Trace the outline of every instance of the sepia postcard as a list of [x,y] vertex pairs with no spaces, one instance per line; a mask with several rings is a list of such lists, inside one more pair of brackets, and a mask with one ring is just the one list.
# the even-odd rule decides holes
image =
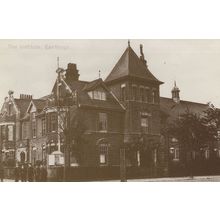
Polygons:
[[65,182],[88,181],[125,181],[142,182],[157,181],[161,182],[190,181],[220,181],[220,105],[219,78],[220,40],[155,40],[133,39],[96,40],[0,40],[0,67],[1,71],[0,94],[0,173],[1,181],[9,182]]

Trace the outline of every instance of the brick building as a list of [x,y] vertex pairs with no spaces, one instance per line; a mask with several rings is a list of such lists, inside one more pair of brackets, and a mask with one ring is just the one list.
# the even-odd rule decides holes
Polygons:
[[187,109],[201,113],[208,108],[208,105],[180,100],[180,91],[176,85],[172,90],[172,98],[160,97],[160,85],[164,83],[160,81],[150,72],[144,56],[142,44],[140,47],[140,58],[134,51],[129,44],[121,57],[105,80],[99,79],[89,82],[80,80],[76,64],[68,64],[66,71],[58,67],[57,72],[58,76],[50,94],[39,99],[33,99],[31,95],[20,95],[20,98],[14,98],[13,92],[9,91],[1,110],[0,127],[2,159],[6,165],[14,166],[16,162],[21,163],[29,162],[33,164],[44,163],[50,166],[62,166],[64,162],[63,158],[67,158],[65,149],[69,148],[68,161],[71,166],[88,167],[118,167],[120,163],[120,148],[126,146],[126,163],[128,167],[137,167],[144,172],[148,169],[154,169],[162,175],[166,175],[170,158],[175,162],[179,162],[179,149],[174,140],[169,140],[161,134],[161,128],[167,123],[177,117]]

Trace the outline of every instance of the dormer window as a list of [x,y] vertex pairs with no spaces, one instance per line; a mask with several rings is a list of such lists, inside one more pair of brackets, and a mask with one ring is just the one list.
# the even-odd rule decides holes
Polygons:
[[106,93],[103,91],[96,90],[88,92],[88,96],[89,95],[91,99],[100,100],[101,100],[105,101],[106,99]]

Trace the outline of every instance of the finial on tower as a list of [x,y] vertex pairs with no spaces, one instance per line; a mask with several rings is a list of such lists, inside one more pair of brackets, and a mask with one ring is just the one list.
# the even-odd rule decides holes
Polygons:
[[99,69],[99,80],[101,77],[101,71]]
[[174,102],[179,103],[180,101],[180,97],[179,92],[180,94],[180,89],[178,88],[176,84],[176,79],[174,82],[174,86],[171,92],[172,94],[172,98]]
[[140,44],[140,59],[147,67],[147,60],[146,62],[145,57],[143,51],[143,46],[144,45]]
[[128,40],[128,47],[130,47],[130,40]]

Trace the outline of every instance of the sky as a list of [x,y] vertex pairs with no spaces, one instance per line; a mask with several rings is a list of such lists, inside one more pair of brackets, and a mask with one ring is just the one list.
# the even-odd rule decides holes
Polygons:
[[[57,60],[59,56],[59,66],[66,69],[68,63],[76,63],[78,68],[81,80],[93,80],[99,78],[99,69],[101,72],[101,76],[104,80],[111,71],[118,60],[126,49],[128,40],[124,39],[118,40],[0,40],[0,70],[1,74],[0,89],[0,105],[2,105],[9,90],[14,90],[14,97],[19,97],[20,94],[30,94],[37,98],[50,94],[51,90],[56,78]],[[212,102],[216,107],[220,107],[220,40],[137,40],[131,39],[130,44],[139,57],[140,55],[139,45],[143,43],[143,48],[149,69],[158,79],[164,83],[160,88],[160,95],[164,97],[171,97],[171,90],[175,80],[180,90],[180,99],[185,100],[202,103]]]

